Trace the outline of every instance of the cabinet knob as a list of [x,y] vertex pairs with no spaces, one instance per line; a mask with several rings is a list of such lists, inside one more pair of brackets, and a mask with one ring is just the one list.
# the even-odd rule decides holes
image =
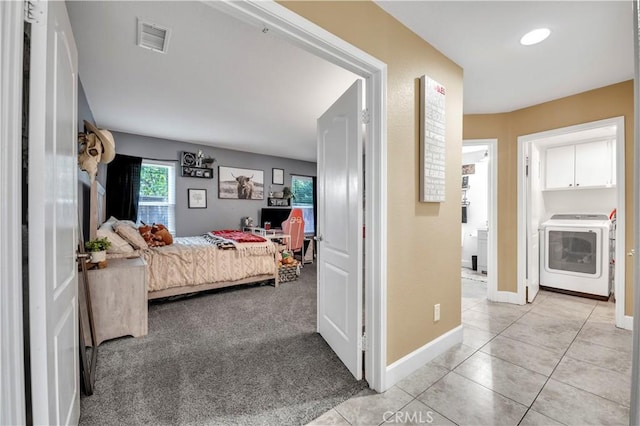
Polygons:
[[576,183],[576,186],[579,186],[579,183]]
[[569,184],[569,187],[572,187],[573,185],[574,184]]

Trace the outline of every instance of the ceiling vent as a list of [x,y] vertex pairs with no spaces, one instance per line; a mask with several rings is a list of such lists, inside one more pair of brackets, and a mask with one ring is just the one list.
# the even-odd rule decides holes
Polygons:
[[138,19],[138,46],[158,52],[162,53],[166,53],[167,51],[170,33],[171,29]]

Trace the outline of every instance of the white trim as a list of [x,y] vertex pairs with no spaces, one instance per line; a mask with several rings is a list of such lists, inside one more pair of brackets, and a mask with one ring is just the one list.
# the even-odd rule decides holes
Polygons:
[[625,154],[626,150],[625,145],[625,122],[624,117],[618,117],[609,121],[615,123],[617,127],[616,138],[616,177],[617,199],[617,211],[616,248],[616,257],[614,287],[616,303],[615,310],[616,326],[626,328],[624,322],[626,298],[626,287],[625,289],[626,273],[626,200],[625,187],[626,183]]
[[23,305],[21,213],[22,203],[22,121],[23,7],[23,2],[0,2],[0,141],[0,198],[2,202],[0,213],[0,301],[0,424],[26,424],[26,419],[23,353]]
[[386,85],[387,77],[386,64],[273,1],[219,1],[203,0],[204,3],[255,26],[265,27],[310,52],[365,78],[367,106],[371,114],[366,141],[366,200],[365,211],[367,228],[365,274],[365,325],[371,350],[365,352],[367,380],[370,386],[380,393],[389,388],[386,384],[386,269],[387,257],[386,246],[387,200],[386,196],[387,180],[386,149]]
[[423,366],[435,358],[448,350],[457,344],[461,343],[463,338],[463,326],[460,325],[455,328],[433,340],[396,361],[386,368],[386,380],[387,388],[391,387]]
[[498,302],[516,304],[521,305],[525,305],[526,301],[524,295],[520,295],[519,293],[510,292],[506,291],[497,291],[494,296],[495,298],[490,301]]
[[617,129],[616,134],[616,193],[617,201],[616,260],[614,286],[616,298],[615,316],[616,327],[625,328],[625,317],[624,313],[626,296],[625,291],[625,265],[626,261],[625,240],[626,201],[625,196],[625,124],[624,117],[620,116],[536,133],[517,137],[518,150],[517,171],[518,204],[517,239],[517,286],[518,294],[525,298],[526,290],[526,278],[525,274],[526,256],[526,210],[524,169],[525,165],[525,145],[541,139],[553,136],[615,125]]
[[633,266],[633,307],[634,317],[632,321],[634,325],[633,330],[631,383],[629,425],[635,425],[640,424],[640,320],[640,260],[638,256],[640,256],[640,130],[640,53],[640,1],[633,0],[633,9],[634,61],[634,112],[633,116],[634,128],[633,180],[634,184],[633,191],[634,197],[633,208],[635,213],[634,218],[634,245],[635,255],[630,262]]
[[622,327],[621,328],[632,331],[634,327],[633,328],[634,317],[625,315],[622,323]]
[[491,301],[498,301],[498,284],[497,280],[498,262],[497,247],[498,221],[497,217],[498,213],[498,196],[497,185],[498,155],[498,139],[481,139],[463,140],[463,146],[473,146],[484,145],[488,146],[489,171],[488,204],[488,223],[487,262],[488,262],[487,269],[487,298]]

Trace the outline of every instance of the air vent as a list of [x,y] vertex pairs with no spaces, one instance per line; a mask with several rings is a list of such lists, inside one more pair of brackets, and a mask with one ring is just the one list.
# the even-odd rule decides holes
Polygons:
[[148,22],[138,19],[138,46],[162,53],[166,53],[167,51],[170,33],[170,29]]

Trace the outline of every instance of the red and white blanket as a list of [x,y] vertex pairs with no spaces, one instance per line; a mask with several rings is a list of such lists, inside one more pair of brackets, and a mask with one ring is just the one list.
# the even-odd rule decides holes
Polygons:
[[248,243],[265,242],[266,239],[258,235],[251,233],[241,231],[237,230],[216,230],[209,232],[221,238],[234,241],[238,243]]
[[260,255],[267,254],[271,254],[275,252],[274,246],[272,242],[260,236],[254,234],[236,230],[214,230],[203,235],[210,243],[215,245],[222,249],[227,248],[234,248],[242,254]]

